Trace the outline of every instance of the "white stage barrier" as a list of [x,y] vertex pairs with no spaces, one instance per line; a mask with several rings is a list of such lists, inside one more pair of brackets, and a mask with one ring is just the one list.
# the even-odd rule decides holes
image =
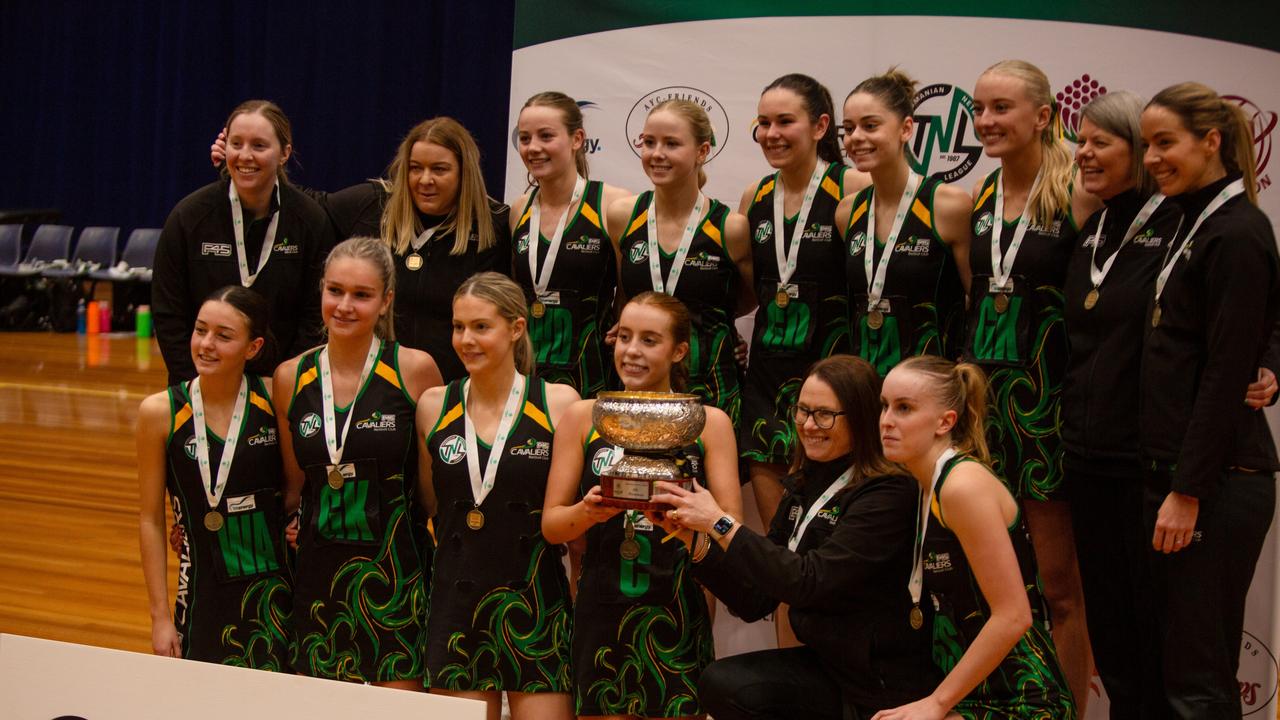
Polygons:
[[308,720],[349,720],[360,717],[426,720],[485,720],[485,704],[476,701],[141,654],[0,633],[0,716],[9,720],[138,720],[144,718],[181,717],[185,720],[253,720],[260,718],[304,718]]

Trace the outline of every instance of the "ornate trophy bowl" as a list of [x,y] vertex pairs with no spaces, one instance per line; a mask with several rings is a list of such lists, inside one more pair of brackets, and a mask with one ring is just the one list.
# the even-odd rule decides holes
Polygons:
[[666,481],[691,489],[694,480],[681,465],[686,461],[677,458],[676,451],[693,442],[700,436],[705,422],[705,409],[695,395],[626,391],[600,393],[593,410],[593,425],[606,441],[623,448],[623,457],[600,473],[604,505],[637,510],[664,510],[668,505],[651,502],[655,482]]

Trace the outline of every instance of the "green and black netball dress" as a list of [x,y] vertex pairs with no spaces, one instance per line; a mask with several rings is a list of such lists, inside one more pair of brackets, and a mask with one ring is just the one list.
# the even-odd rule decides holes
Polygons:
[[[1073,720],[1075,708],[1056,658],[1048,621],[1048,612],[1039,584],[1034,553],[1020,510],[1009,531],[1032,612],[1032,625],[996,669],[952,710],[968,720]],[[948,527],[935,499],[923,543],[924,591],[931,597],[935,612],[933,619],[933,659],[943,673],[950,673],[988,620],[990,609],[979,587],[959,540]],[[934,494],[936,498],[951,471],[961,462],[975,462],[972,458],[956,455],[945,462],[935,483]]]
[[[217,503],[209,504],[198,462],[197,440],[189,384],[175,385],[168,389],[172,422],[167,445],[166,483],[176,523],[182,527],[184,540],[180,558],[174,620],[181,637],[182,658],[276,671],[288,671],[290,586],[283,554],[282,471],[273,409],[260,377],[246,376],[248,391],[230,468]],[[208,461],[216,471],[222,459],[225,441],[208,431]]]
[[[701,714],[696,690],[701,671],[715,659],[712,629],[703,591],[690,572],[689,556],[682,542],[661,543],[664,531],[650,523],[641,512],[628,510],[588,530],[575,610],[573,649],[575,712],[580,715],[622,715],[648,717],[675,717]],[[584,468],[581,481],[582,495],[600,483],[600,472],[621,456],[621,450],[605,442],[593,428],[584,447]],[[683,450],[689,473],[704,485],[701,440]]]
[[[757,305],[750,358],[744,387],[739,435],[740,454],[746,459],[782,465],[791,461],[796,440],[789,414],[809,366],[818,359],[849,350],[847,286],[844,246],[834,225],[834,212],[842,196],[845,165],[835,163],[824,166],[820,160],[805,195],[806,200],[797,216],[782,219],[781,233],[776,226],[782,210],[775,211],[777,173],[761,180],[747,215],[751,231],[755,290]],[[801,215],[805,215],[799,247],[794,246],[794,229]]]
[[[875,234],[868,221],[873,217],[874,187],[868,187],[857,195],[844,236],[848,251],[847,275],[850,292],[850,327],[853,352],[870,362],[882,377],[904,358],[920,355],[958,356],[964,325],[964,291],[951,249],[938,235],[933,219],[934,195],[943,182],[935,176],[922,180],[912,173],[904,196],[912,194],[901,225],[893,224],[898,231],[883,241],[875,240],[872,256],[872,280],[868,282],[866,260],[868,241]],[[892,252],[885,263],[886,243],[893,243]]]
[[[548,416],[545,380],[528,379],[506,442],[494,441],[501,452],[490,491],[477,503],[470,479],[462,387],[465,380],[451,382],[446,388],[442,415],[425,440],[431,454],[438,511],[434,521],[439,550],[436,555],[431,612],[428,623],[426,659],[432,687],[454,690],[536,692],[568,692],[570,688],[570,658],[571,617],[568,586],[558,546],[549,545],[541,533],[541,517],[550,463],[553,430]],[[477,466],[487,466],[491,449],[477,439]]]
[[737,267],[724,245],[725,223],[730,211],[729,207],[714,199],[699,222],[686,251],[674,290],[670,286],[671,270],[680,250],[670,254],[658,247],[661,286],[655,288],[650,268],[651,256],[648,227],[649,210],[653,192],[647,191],[639,196],[620,245],[622,256],[620,281],[626,297],[632,297],[649,290],[664,291],[682,301],[689,310],[693,328],[689,358],[690,380],[687,392],[698,395],[704,402],[724,410],[737,428],[741,388],[740,369],[734,357],[735,341],[734,325],[739,279]]
[[612,324],[611,312],[616,285],[616,268],[613,245],[603,228],[603,182],[589,181],[574,195],[584,199],[558,235],[546,227],[539,227],[536,259],[537,277],[531,272],[529,252],[532,217],[538,201],[538,188],[534,189],[513,234],[514,278],[524,289],[530,306],[529,331],[534,348],[537,375],[549,382],[569,384],[583,397],[591,397],[605,388],[612,363],[603,341],[604,334]]
[[[293,664],[296,671],[313,676],[368,682],[421,679],[424,673],[421,653],[427,597],[420,546],[429,547],[429,542],[414,536],[410,506],[416,499],[415,401],[407,395],[397,362],[398,344],[374,339],[367,376],[351,404],[333,409],[336,429],[327,429],[321,349],[307,353],[299,360],[293,400],[288,415],[295,455],[304,472],[293,618],[294,635]],[[343,426],[350,426],[340,444],[340,462],[333,463],[326,442],[327,433],[341,435]]]
[[[974,211],[973,240],[970,247],[971,287],[964,358],[985,368],[994,403],[986,425],[994,473],[1006,481],[1016,497],[1040,500],[1062,499],[1063,457],[1060,413],[1062,386],[1068,354],[1063,287],[1078,231],[1068,209],[1060,212],[1048,226],[1028,223],[1018,244],[1020,221],[1001,222],[998,201],[1001,170],[986,177]],[[1003,279],[995,277],[991,237],[996,222],[1001,223],[1000,240]]]

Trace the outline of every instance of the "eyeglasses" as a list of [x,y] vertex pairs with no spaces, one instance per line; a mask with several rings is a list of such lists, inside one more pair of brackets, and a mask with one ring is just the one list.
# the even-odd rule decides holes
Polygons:
[[833,427],[837,417],[847,414],[845,412],[818,408],[812,409],[800,404],[795,404],[792,410],[792,416],[797,427],[804,425],[809,418],[813,419],[816,426],[820,429],[829,429]]

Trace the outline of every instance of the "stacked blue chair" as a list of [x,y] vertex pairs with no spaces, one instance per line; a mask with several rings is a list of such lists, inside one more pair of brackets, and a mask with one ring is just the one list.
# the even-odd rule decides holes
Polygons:
[[47,278],[77,279],[92,278],[92,273],[99,270],[111,268],[115,264],[117,245],[120,229],[116,227],[86,227],[81,232],[73,255],[66,265],[56,264],[45,268],[41,274]]
[[6,269],[12,270],[17,268],[21,254],[21,225],[12,224],[0,225],[0,270]]
[[149,282],[151,279],[154,257],[161,230],[157,228],[138,228],[131,232],[121,256],[121,264],[92,271],[88,274],[92,279],[116,282]]
[[41,225],[36,231],[31,244],[21,262],[13,267],[0,267],[0,276],[29,278],[41,275],[44,269],[58,261],[66,261],[68,258],[73,230],[72,226],[58,225]]

